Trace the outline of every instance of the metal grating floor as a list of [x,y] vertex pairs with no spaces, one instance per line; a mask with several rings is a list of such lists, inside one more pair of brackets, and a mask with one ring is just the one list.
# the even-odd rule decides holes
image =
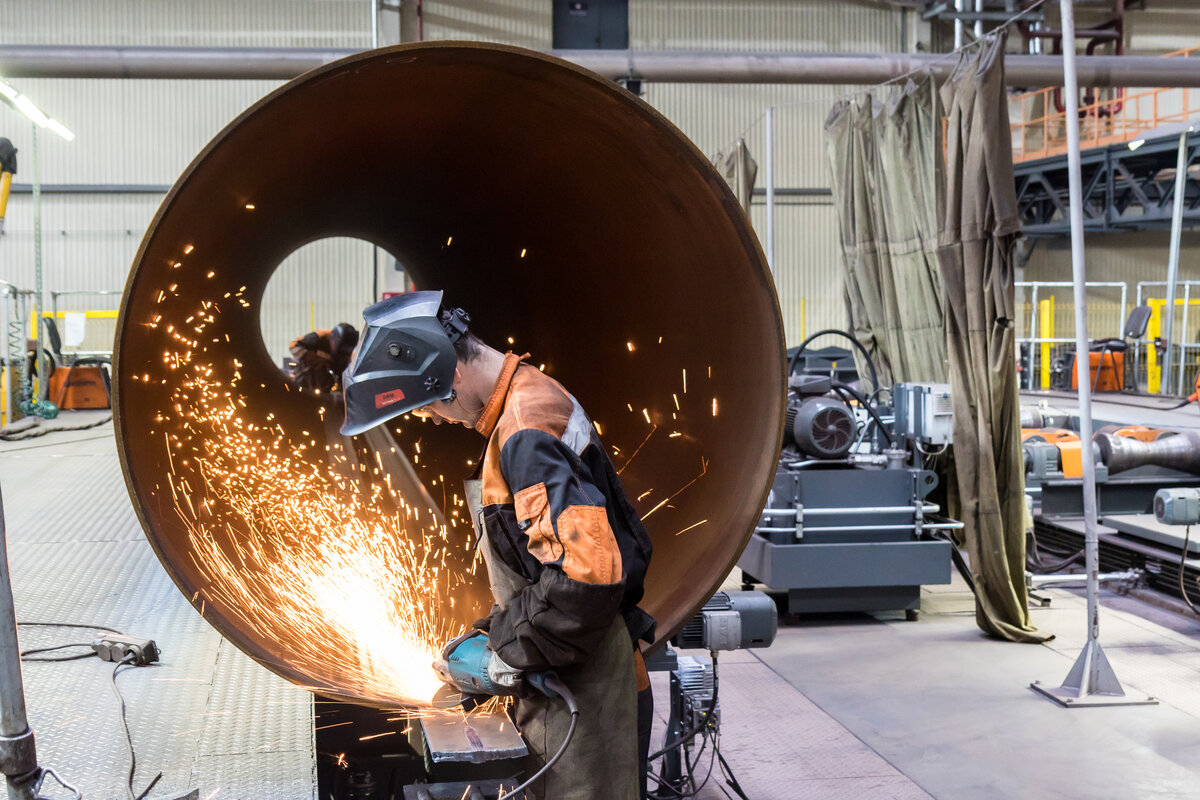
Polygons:
[[[110,425],[83,432],[54,434],[22,442],[0,442],[0,485],[4,499],[18,620],[99,624],[155,639],[163,653],[159,666],[123,669],[118,680],[125,696],[138,766],[135,787],[139,793],[160,770],[164,774],[150,797],[172,797],[195,788],[204,800],[316,800],[316,786],[311,695],[266,671],[227,642],[198,615],[172,583],[145,540],[130,503],[120,471]],[[95,658],[58,663],[25,663],[26,696],[42,765],[50,766],[90,798],[122,797],[127,764],[116,700],[108,682],[113,667]],[[90,640],[90,631],[58,628],[21,627],[22,649]]]

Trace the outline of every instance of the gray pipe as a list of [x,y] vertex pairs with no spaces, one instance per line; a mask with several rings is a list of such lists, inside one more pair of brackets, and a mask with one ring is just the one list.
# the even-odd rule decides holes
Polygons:
[[[957,59],[947,54],[834,54],[685,51],[635,51],[557,50],[549,53],[613,79],[630,77],[661,83],[874,84],[925,68],[941,80],[949,75]],[[360,51],[342,48],[204,48],[8,45],[0,47],[0,74],[8,78],[245,79],[286,80],[314,68]],[[1141,56],[1078,56],[1076,65],[1081,85],[1137,87],[1200,87],[1200,59]],[[1009,55],[1006,62],[1006,85],[1032,88],[1061,85],[1065,81],[1061,56]]]

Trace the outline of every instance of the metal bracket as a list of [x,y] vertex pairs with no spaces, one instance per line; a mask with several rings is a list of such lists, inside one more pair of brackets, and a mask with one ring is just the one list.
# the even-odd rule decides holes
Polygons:
[[27,774],[37,768],[37,761],[33,730],[29,729],[22,734],[15,736],[0,736],[0,772],[7,776],[19,776]]

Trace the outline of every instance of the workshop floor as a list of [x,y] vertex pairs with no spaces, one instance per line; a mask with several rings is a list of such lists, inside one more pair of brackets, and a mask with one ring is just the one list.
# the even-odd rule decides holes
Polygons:
[[[122,669],[117,681],[124,696],[137,764],[134,795],[139,794],[160,771],[163,776],[148,797],[163,800],[197,789],[200,800],[315,800],[316,792],[311,695],[264,670],[223,639],[195,612],[168,577],[145,539],[126,492],[109,423],[88,431],[54,433],[20,442],[0,442],[0,472],[17,618],[22,621],[81,623],[111,626],[131,635],[153,638],[163,651],[159,666]],[[109,682],[113,665],[92,658],[56,663],[26,663],[23,670],[28,707],[41,765],[52,769],[92,800],[123,797],[129,762],[116,699]],[[21,626],[22,649],[91,641],[91,630]],[[98,414],[81,412],[60,415],[60,426],[92,421]],[[63,791],[47,791],[48,797],[68,797]]]
[[[925,590],[921,620],[907,623],[900,614],[833,616],[783,625],[774,647],[721,656],[722,753],[751,800],[973,798],[1175,798],[1200,796],[1200,623],[1132,598],[1106,598],[1101,625],[1105,650],[1130,694],[1153,694],[1158,706],[1064,710],[1030,691],[1029,682],[1060,683],[1084,641],[1084,602],[1068,590],[1055,590],[1051,607],[1032,611],[1036,625],[1058,636],[1046,646],[1009,644],[985,639],[974,624],[972,598],[957,582]],[[91,430],[0,444],[0,486],[4,494],[18,619],[105,624],[157,640],[165,653],[160,667],[124,670],[118,679],[126,698],[138,766],[138,792],[160,771],[163,777],[150,796],[162,800],[196,788],[202,800],[315,800],[311,698],[253,663],[211,630],[174,587],[143,538],[122,480],[109,424]],[[119,797],[128,764],[108,664],[86,660],[25,666],[26,689],[41,760],[94,799]],[[86,630],[22,628],[23,648],[87,640]],[[716,770],[699,797],[724,798],[724,780]],[[656,693],[665,714],[666,675],[655,674]]]

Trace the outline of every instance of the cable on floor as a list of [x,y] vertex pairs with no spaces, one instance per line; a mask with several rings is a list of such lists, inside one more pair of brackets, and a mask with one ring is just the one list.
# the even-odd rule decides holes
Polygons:
[[83,431],[98,427],[112,421],[112,416],[111,415],[93,423],[76,426],[62,427],[52,427],[34,426],[14,432],[8,432],[0,431],[0,440],[7,441],[22,441],[47,435],[51,433]]

